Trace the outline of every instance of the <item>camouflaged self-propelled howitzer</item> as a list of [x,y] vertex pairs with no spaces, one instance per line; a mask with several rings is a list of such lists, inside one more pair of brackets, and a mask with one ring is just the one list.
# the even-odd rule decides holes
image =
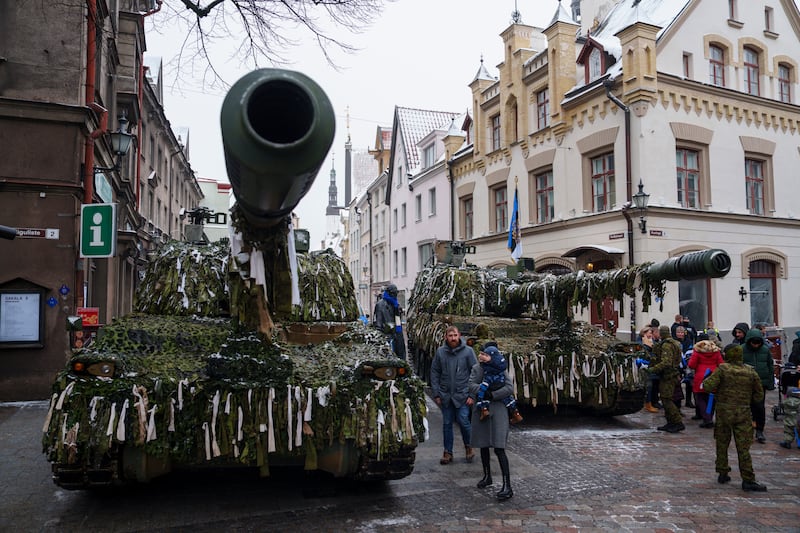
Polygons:
[[398,479],[412,473],[416,445],[424,439],[426,411],[422,381],[412,375],[409,365],[394,356],[382,335],[361,325],[351,277],[342,261],[331,252],[296,253],[289,214],[309,188],[331,144],[334,132],[333,111],[325,94],[312,80],[296,72],[268,69],[249,73],[232,87],[222,106],[222,126],[227,168],[237,204],[232,210],[232,226],[237,230],[231,242],[206,245],[170,242],[153,259],[137,294],[137,312],[103,327],[96,343],[74,353],[56,381],[44,430],[43,445],[57,485],[72,489],[148,480],[176,468],[246,466],[268,475],[271,466],[296,465],[354,479]]
[[488,340],[495,340],[507,358],[510,371],[514,373],[517,400],[530,406],[551,406],[555,412],[560,407],[575,407],[595,414],[618,415],[636,412],[643,407],[647,376],[635,363],[644,354],[638,344],[624,342],[586,323],[571,321],[571,309],[585,308],[610,296],[621,301],[624,295],[633,298],[640,292],[644,311],[648,309],[653,295],[663,297],[666,281],[724,277],[732,264],[727,253],[719,249],[688,253],[657,264],[645,264],[594,273],[581,271],[563,275],[524,273],[510,278],[505,270],[438,264],[423,271],[418,275],[410,301],[407,317],[409,351],[420,376],[428,377],[433,354],[442,341],[446,327],[451,324],[458,326],[463,335],[476,345]]

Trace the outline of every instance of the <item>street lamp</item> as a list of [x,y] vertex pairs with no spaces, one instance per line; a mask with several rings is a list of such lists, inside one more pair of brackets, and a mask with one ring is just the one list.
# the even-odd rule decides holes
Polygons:
[[127,131],[128,121],[124,114],[118,117],[119,126],[118,130],[113,132],[109,133],[112,151],[115,157],[113,167],[92,167],[96,171],[118,171],[120,167],[121,159],[128,151],[133,137],[134,136]]
[[639,227],[642,234],[646,233],[646,212],[650,195],[644,192],[641,178],[638,187],[638,192],[632,196],[633,205],[639,212]]

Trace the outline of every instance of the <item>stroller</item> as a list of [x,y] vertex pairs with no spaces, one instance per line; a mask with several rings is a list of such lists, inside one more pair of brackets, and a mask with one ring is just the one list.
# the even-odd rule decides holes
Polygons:
[[795,364],[786,362],[788,363],[781,365],[781,370],[779,378],[779,386],[777,386],[779,398],[778,405],[773,406],[772,411],[774,420],[777,421],[780,416],[784,415],[783,399],[789,388],[800,386],[800,370]]

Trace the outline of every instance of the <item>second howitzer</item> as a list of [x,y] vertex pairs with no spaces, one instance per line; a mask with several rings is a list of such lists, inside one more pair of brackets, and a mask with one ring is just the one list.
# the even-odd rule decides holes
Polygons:
[[297,466],[361,480],[402,478],[413,471],[416,445],[425,438],[425,399],[422,381],[413,376],[407,363],[394,357],[381,334],[360,323],[352,279],[343,261],[331,251],[297,253],[290,214],[310,187],[334,138],[334,116],[329,100],[315,82],[300,73],[267,68],[247,75],[234,85],[223,103],[221,120],[226,162],[237,204],[231,209],[232,239],[209,244],[169,242],[155,252],[137,293],[136,312],[102,327],[98,340],[90,347],[75,351],[54,385],[43,437],[43,450],[53,465],[54,482],[65,488],[77,489],[152,479],[175,468],[246,466],[256,468],[266,477],[273,466]]
[[635,412],[643,408],[647,377],[635,362],[646,354],[640,344],[620,342],[613,336],[588,324],[572,320],[572,310],[600,304],[609,297],[619,301],[620,314],[624,312],[623,298],[641,296],[643,310],[648,311],[654,297],[663,298],[667,281],[723,277],[730,271],[730,257],[722,249],[691,253],[656,264],[644,264],[597,272],[580,271],[559,275],[524,272],[510,277],[505,270],[438,264],[419,273],[409,305],[408,320],[409,351],[420,375],[427,376],[435,349],[447,326],[454,323],[476,346],[487,339],[495,340],[508,359],[509,369],[515,373],[516,395],[518,401],[532,406],[579,407],[595,413],[616,415]]

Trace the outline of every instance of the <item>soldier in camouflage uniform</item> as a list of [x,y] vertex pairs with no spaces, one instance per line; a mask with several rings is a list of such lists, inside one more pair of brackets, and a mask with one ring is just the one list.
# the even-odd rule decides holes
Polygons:
[[659,328],[662,341],[654,350],[658,355],[657,362],[649,367],[648,371],[659,376],[659,392],[665,412],[666,424],[656,429],[673,433],[686,429],[681,420],[681,414],[673,399],[673,395],[680,380],[679,370],[682,354],[680,343],[671,337],[669,326],[664,325]]
[[715,395],[717,421],[713,432],[716,442],[716,469],[719,483],[728,483],[731,479],[728,473],[731,469],[728,460],[728,449],[732,435],[737,451],[739,468],[742,479],[742,489],[746,491],[767,491],[766,487],[756,482],[750,452],[750,448],[753,442],[752,415],[750,409],[750,404],[764,400],[764,390],[758,375],[751,367],[744,365],[741,345],[729,344],[725,349],[725,363],[721,364],[702,384],[704,390]]

